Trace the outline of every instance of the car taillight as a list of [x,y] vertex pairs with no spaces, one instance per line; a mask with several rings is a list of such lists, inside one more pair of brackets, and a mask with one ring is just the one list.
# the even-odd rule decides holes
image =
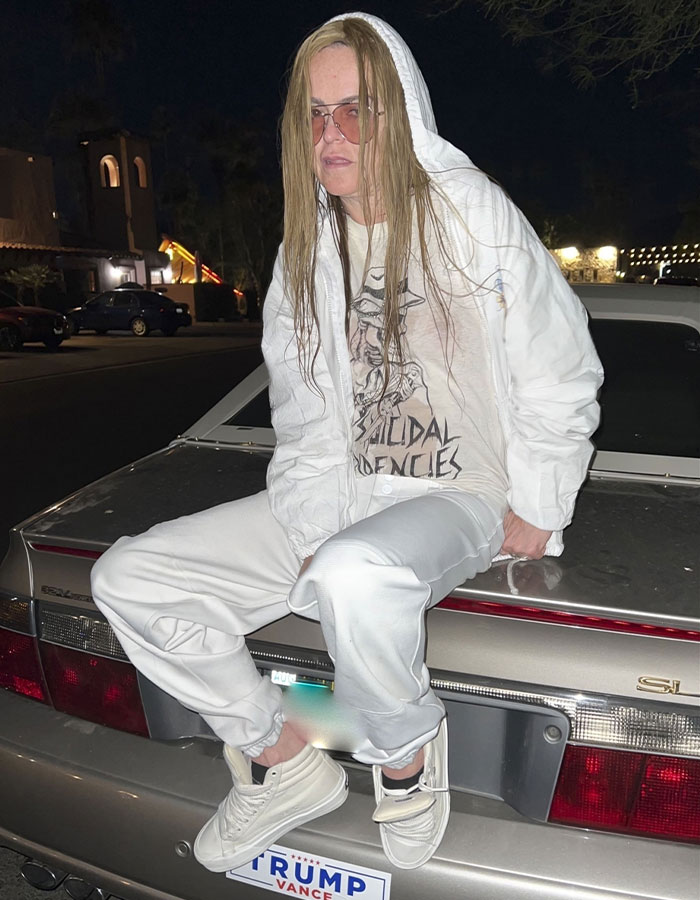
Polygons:
[[32,635],[21,634],[0,627],[0,687],[45,703],[49,702],[36,647],[36,640]]
[[130,664],[48,643],[41,641],[40,652],[52,701],[56,709],[97,723],[148,737],[148,728],[143,711],[136,671]]
[[93,559],[97,559],[102,555],[103,551],[92,550],[84,548],[78,547],[46,544],[34,542],[29,542],[30,548],[37,551]]
[[700,843],[700,760],[581,746],[569,746],[566,750],[549,816],[549,821],[570,825],[614,830],[618,832]]

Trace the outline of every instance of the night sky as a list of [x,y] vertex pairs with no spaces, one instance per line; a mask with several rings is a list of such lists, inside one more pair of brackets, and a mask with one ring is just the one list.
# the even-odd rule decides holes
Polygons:
[[[119,109],[121,127],[148,134],[153,109],[162,104],[178,107],[182,122],[195,121],[204,111],[236,118],[255,114],[274,125],[281,109],[285,70],[296,46],[311,29],[338,12],[360,8],[385,18],[404,36],[421,66],[432,95],[439,130],[505,187],[537,225],[544,216],[571,217],[574,233],[577,220],[593,222],[600,243],[670,242],[681,226],[684,210],[700,193],[699,172],[691,166],[688,127],[695,122],[683,97],[684,85],[695,83],[691,64],[682,62],[671,74],[643,84],[641,105],[633,109],[621,80],[605,80],[592,93],[576,89],[563,69],[544,76],[536,65],[537,47],[531,44],[514,47],[470,0],[448,15],[431,19],[429,0],[376,0],[370,4],[336,0],[280,3],[264,0],[243,3],[220,0],[113,0],[113,6],[132,32],[133,50],[106,71],[109,90]],[[21,117],[40,135],[58,92],[93,81],[91,62],[69,57],[63,0],[3,1],[2,8],[6,36],[0,66],[4,97],[0,125],[3,137]]]

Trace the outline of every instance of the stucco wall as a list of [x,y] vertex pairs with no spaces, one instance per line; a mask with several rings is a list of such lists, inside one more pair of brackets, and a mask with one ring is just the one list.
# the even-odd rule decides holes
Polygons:
[[56,207],[52,161],[48,157],[0,147],[0,242],[18,242],[54,246],[59,244],[58,223],[53,217]]

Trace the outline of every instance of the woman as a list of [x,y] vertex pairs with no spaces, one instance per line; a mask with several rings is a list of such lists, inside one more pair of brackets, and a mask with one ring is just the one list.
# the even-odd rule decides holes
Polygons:
[[271,377],[270,394],[277,443],[264,493],[156,527],[138,538],[121,538],[94,568],[93,593],[134,664],[153,681],[203,716],[222,741],[234,786],[197,838],[194,854],[206,868],[221,872],[253,859],[289,829],[340,806],[348,793],[343,769],[282,719],[279,689],[258,675],[242,636],[291,611],[319,620],[335,669],[335,695],[361,723],[354,758],[373,766],[376,806],[373,813],[388,860],[404,869],[424,864],[440,844],[448,819],[447,735],[443,705],[432,691],[424,661],[424,614],[456,585],[488,568],[497,553],[531,557],[561,553],[560,530],[568,524],[592,449],[588,437],[597,424],[596,392],[602,377],[582,308],[531,229],[501,191],[460,152],[437,135],[425,83],[406,45],[385,22],[360,13],[337,18],[318,29],[301,46],[293,67],[282,127],[285,216],[284,238],[265,305],[263,349]]

